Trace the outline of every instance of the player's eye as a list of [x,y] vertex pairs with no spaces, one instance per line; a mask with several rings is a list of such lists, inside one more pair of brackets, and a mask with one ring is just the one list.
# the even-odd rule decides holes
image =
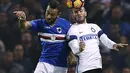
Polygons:
[[83,12],[83,10],[80,10],[80,12]]
[[48,15],[51,13],[47,12],[47,16]]
[[74,11],[74,13],[78,13],[78,11]]
[[56,15],[52,14],[51,14],[52,17]]

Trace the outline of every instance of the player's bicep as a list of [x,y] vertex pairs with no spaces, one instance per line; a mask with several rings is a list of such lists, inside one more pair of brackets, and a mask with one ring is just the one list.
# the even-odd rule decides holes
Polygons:
[[112,49],[113,49],[113,45],[116,43],[114,42],[107,37],[107,35],[103,33],[104,34],[100,35],[100,40],[107,48]]
[[101,28],[97,25],[96,26],[97,34],[100,41],[100,38],[104,33]]
[[68,44],[74,54],[76,54],[80,52],[79,50],[79,46],[78,35],[78,31],[77,26],[73,25],[72,25],[69,30],[68,33],[68,37],[69,43]]
[[98,37],[101,43],[103,43],[103,46],[104,44],[107,48],[112,49],[114,44],[116,43],[114,42],[107,37],[107,36],[98,25],[97,27],[96,25],[98,33]]
[[98,34],[99,39],[101,36],[102,35],[105,33],[101,30],[100,31],[99,29]]

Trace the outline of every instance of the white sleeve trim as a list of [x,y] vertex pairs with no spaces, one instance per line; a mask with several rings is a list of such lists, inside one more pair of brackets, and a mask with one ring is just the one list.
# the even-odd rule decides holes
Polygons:
[[106,34],[102,34],[100,37],[100,40],[107,48],[112,49],[113,49],[113,45],[116,44],[116,43],[109,39]]
[[79,54],[80,52],[79,47],[79,43],[77,39],[73,39],[75,40],[70,41],[68,44],[74,54]]

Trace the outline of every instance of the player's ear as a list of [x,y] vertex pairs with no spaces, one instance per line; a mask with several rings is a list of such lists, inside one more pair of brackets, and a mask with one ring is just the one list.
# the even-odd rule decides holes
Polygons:
[[85,8],[84,7],[85,16],[87,16],[87,12]]
[[83,9],[83,10],[85,14],[85,16],[87,16],[87,12],[84,6]]
[[58,15],[61,15],[61,12],[59,12]]
[[87,11],[85,11],[85,16],[87,16]]
[[58,18],[61,14],[61,12],[58,12],[58,16],[57,16]]

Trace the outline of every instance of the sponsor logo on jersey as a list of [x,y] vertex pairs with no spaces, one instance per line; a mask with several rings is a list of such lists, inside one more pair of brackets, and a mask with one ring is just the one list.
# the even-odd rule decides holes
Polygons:
[[88,35],[81,36],[80,39],[82,41],[84,41],[92,39],[97,39],[98,38],[96,34],[86,34]]

